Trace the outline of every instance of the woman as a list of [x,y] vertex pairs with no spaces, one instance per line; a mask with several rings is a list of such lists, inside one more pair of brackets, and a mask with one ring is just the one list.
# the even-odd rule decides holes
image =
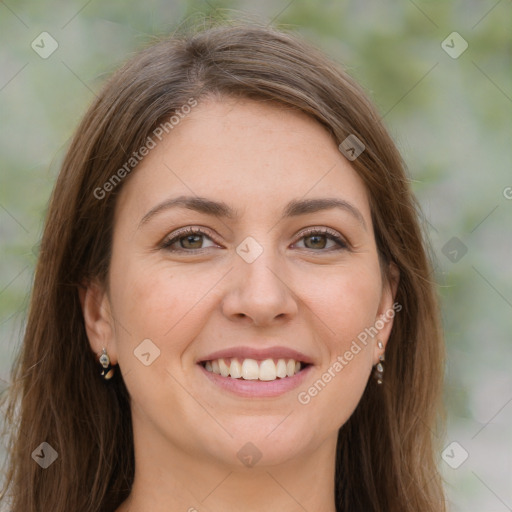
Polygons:
[[436,466],[438,445],[433,433],[440,406],[443,344],[431,265],[418,220],[420,214],[397,150],[364,92],[343,70],[294,35],[252,25],[224,26],[162,41],[140,52],[110,79],[84,117],[71,144],[52,195],[40,251],[25,338],[14,376],[8,413],[13,438],[6,492],[13,512],[214,510],[299,510],[335,512],[444,512],[442,483]]

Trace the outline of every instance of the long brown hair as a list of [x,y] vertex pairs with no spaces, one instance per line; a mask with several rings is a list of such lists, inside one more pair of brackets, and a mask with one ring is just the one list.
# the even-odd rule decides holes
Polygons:
[[[364,182],[369,195],[376,242],[385,273],[391,261],[400,269],[400,279],[395,299],[404,308],[396,315],[386,352],[385,384],[378,386],[370,379],[357,409],[339,432],[336,459],[336,506],[338,512],[444,512],[445,506],[442,483],[437,467],[436,426],[440,416],[444,350],[429,244],[421,228],[422,212],[413,195],[401,157],[365,92],[343,69],[296,35],[250,23],[226,23],[167,38],[142,50],[111,77],[85,115],[74,136],[52,194],[38,258],[24,340],[13,373],[6,418],[11,437],[9,461],[4,493],[13,512],[69,511],[80,512],[114,511],[129,494],[134,475],[134,457],[129,395],[119,372],[107,386],[98,375],[98,364],[87,340],[78,288],[89,278],[106,279],[109,267],[115,199],[129,175],[106,192],[97,192],[145,142],[156,126],[193,98],[198,101],[208,96],[249,98],[276,102],[305,112],[324,126],[339,145],[351,134],[362,140],[366,148],[352,164]],[[30,456],[43,441],[49,443],[60,456],[44,470]]]

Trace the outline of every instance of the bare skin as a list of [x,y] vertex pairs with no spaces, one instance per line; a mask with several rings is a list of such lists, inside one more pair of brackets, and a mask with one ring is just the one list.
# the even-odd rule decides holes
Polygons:
[[[277,510],[289,512],[317,511],[335,512],[334,495],[335,450],[338,431],[354,411],[381,353],[377,340],[386,345],[392,325],[392,319],[338,371],[333,370],[334,362],[348,351],[356,337],[392,309],[396,284],[382,281],[367,194],[364,184],[323,127],[303,114],[248,100],[203,101],[149,153],[125,183],[117,201],[108,289],[92,282],[82,297],[88,337],[96,354],[106,347],[113,363],[118,364],[131,397],[136,469],[132,493],[116,512],[210,511],[215,512]],[[305,381],[297,388],[273,397],[246,398],[232,394],[212,383],[197,361],[214,351],[239,346],[266,348],[277,345],[289,347],[308,355],[313,362]],[[237,219],[219,218],[185,208],[163,208],[141,221],[156,205],[181,195],[224,201],[240,214]],[[347,208],[335,208],[279,219],[289,200],[336,198],[346,200],[359,214]],[[263,251],[250,264],[236,250],[250,236]],[[162,248],[162,241],[173,239],[178,229],[191,226],[204,228],[206,235],[184,235],[170,247]],[[147,338],[160,352],[148,345],[152,363],[146,366],[133,352]],[[342,239],[343,247],[327,235],[304,234],[306,228],[329,229]],[[307,390],[327,372],[332,376],[326,386],[313,396]],[[260,459],[251,467],[241,462],[240,456],[249,451]],[[298,400],[300,391],[311,398],[307,404]]]

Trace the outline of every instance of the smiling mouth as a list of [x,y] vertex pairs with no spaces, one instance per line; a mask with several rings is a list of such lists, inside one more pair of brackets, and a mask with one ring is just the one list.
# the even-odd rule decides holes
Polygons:
[[292,377],[300,372],[310,365],[310,364],[292,359],[271,359],[259,360],[247,358],[246,359],[230,358],[221,358],[198,363],[202,366],[209,372],[220,375],[227,378],[248,380],[271,381]]

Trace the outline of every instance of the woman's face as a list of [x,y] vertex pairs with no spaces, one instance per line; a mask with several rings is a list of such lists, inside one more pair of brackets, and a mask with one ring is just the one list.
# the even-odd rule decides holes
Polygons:
[[[383,317],[393,311],[393,292],[382,280],[365,185],[322,126],[301,113],[258,102],[227,100],[201,103],[149,152],[123,186],[116,207],[108,294],[91,287],[85,311],[88,334],[96,354],[105,346],[114,364],[118,363],[130,395],[135,435],[149,449],[187,453],[200,460],[231,466],[252,461],[261,466],[296,460],[319,448],[326,440],[332,449],[339,429],[355,410],[380,353],[376,340],[386,342],[393,322]],[[340,201],[340,207],[315,207],[328,200]],[[309,363],[295,375],[295,362]],[[376,324],[380,328],[378,336],[367,335]],[[235,378],[239,370],[248,378]]]

